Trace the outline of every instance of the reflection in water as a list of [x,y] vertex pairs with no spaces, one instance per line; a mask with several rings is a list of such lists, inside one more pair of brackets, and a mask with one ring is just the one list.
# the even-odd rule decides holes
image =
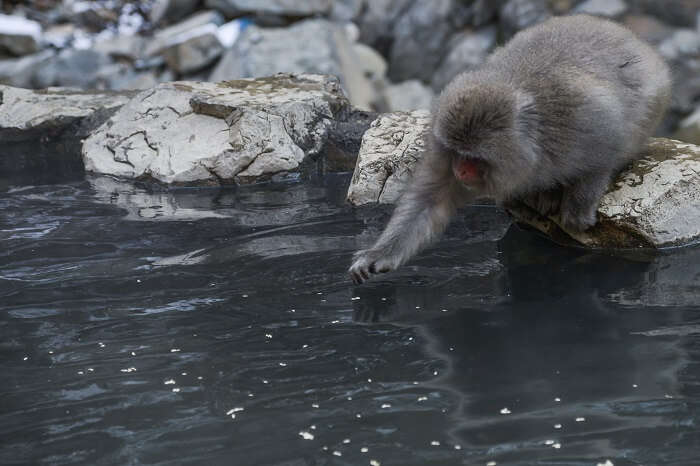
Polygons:
[[390,214],[386,208],[353,209],[343,204],[347,175],[312,181],[225,189],[180,189],[155,191],[102,177],[64,185],[18,186],[5,182],[0,197],[0,360],[3,368],[0,401],[0,464],[252,464],[269,465],[368,464],[370,460],[400,465],[509,464],[696,464],[700,453],[699,404],[700,248],[682,249],[655,256],[617,256],[556,247],[533,234],[511,227],[505,214],[490,206],[469,207],[442,240],[400,271],[354,288],[345,273],[353,250],[371,244]]

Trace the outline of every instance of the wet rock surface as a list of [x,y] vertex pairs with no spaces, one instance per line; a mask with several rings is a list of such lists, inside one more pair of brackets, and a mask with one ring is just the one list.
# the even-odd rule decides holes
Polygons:
[[212,184],[245,183],[299,170],[306,159],[319,153],[334,122],[350,106],[334,78],[315,75],[278,75],[267,79],[230,81],[221,83],[174,82],[162,84],[135,97],[86,140],[82,150],[87,171],[129,178],[146,178],[165,183],[188,184]]
[[37,182],[56,176],[65,176],[70,179],[83,173],[84,169],[80,154],[81,141],[100,125],[122,105],[128,101],[133,92],[118,93],[109,91],[102,92],[55,89],[39,91],[0,86],[0,139],[3,143],[0,161],[0,172],[18,177],[17,179],[30,178]]

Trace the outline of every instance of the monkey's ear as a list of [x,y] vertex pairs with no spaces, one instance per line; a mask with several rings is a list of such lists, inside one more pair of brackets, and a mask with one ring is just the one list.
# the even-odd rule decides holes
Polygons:
[[524,153],[527,157],[533,161],[537,160],[537,144],[536,140],[538,120],[538,115],[534,97],[525,91],[518,90],[515,94],[515,120],[514,125]]

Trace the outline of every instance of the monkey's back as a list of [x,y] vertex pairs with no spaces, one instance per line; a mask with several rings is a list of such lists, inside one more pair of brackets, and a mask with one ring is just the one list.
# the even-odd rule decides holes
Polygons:
[[[552,159],[561,158],[567,151],[571,157],[591,157],[591,163],[604,164],[621,164],[630,159],[658,124],[669,103],[671,80],[668,67],[652,48],[624,27],[610,21],[583,15],[554,18],[519,33],[511,41],[492,55],[483,69],[505,80],[533,97],[541,129],[540,142],[542,148]],[[601,152],[598,156],[590,155],[592,148]],[[625,160],[611,160],[617,156]]]

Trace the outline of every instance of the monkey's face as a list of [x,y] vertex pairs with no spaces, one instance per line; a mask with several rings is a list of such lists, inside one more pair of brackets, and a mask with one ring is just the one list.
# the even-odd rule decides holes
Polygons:
[[458,81],[443,92],[434,111],[432,133],[434,149],[443,160],[448,161],[454,177],[466,187],[480,195],[492,196],[499,200],[509,197],[526,185],[534,170],[536,159],[523,141],[523,132],[517,120],[518,106],[517,97],[506,89],[485,83],[460,87]]
[[507,197],[507,192],[519,182],[521,177],[530,173],[530,168],[523,157],[517,149],[517,143],[512,132],[506,128],[491,131],[475,141],[471,140],[448,138],[442,140],[436,135],[433,143],[438,156],[448,161],[453,176],[468,189],[480,195],[487,195],[499,198]]

